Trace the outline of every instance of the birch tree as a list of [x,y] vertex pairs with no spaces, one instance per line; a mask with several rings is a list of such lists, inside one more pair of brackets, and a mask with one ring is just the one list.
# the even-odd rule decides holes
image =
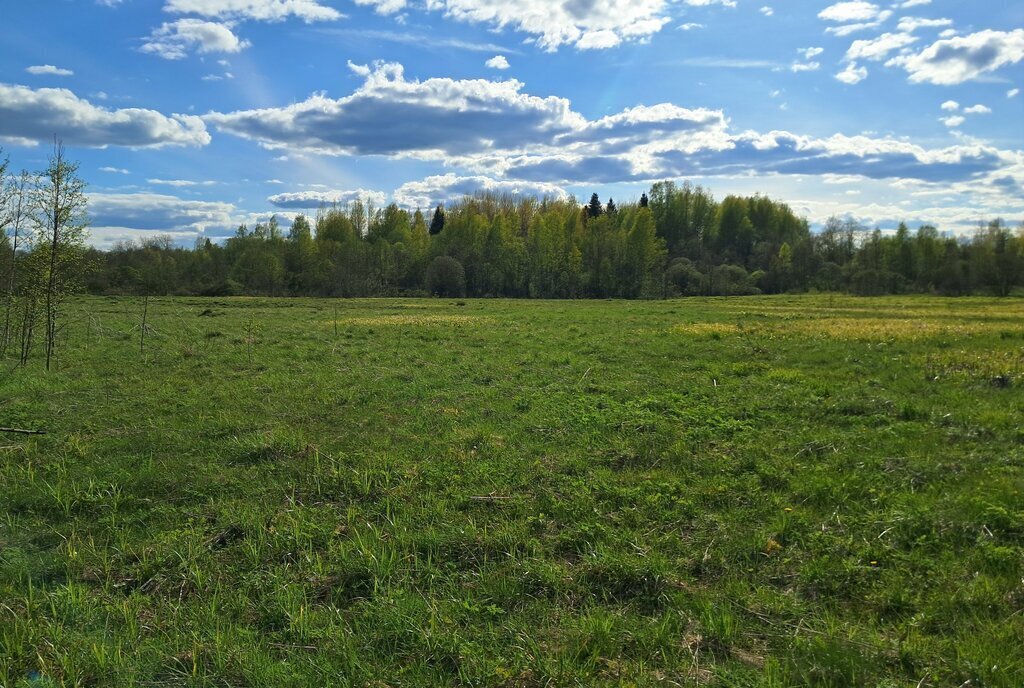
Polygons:
[[41,288],[46,329],[45,336],[46,368],[50,370],[56,351],[60,308],[68,296],[77,290],[83,262],[87,227],[85,184],[78,175],[79,164],[67,159],[62,142],[56,140],[47,168],[40,173],[39,180],[33,192],[32,205],[37,237],[36,251],[41,253],[45,267],[42,273],[43,283],[36,286]]
[[[6,219],[7,227],[0,230],[9,233],[10,250],[5,287],[5,309],[3,331],[0,341],[0,357],[5,356],[11,339],[13,325],[12,319],[18,287],[19,250],[24,252],[24,228],[27,205],[27,193],[32,187],[32,176],[24,169],[19,176],[6,179]],[[0,178],[0,185],[5,182]]]

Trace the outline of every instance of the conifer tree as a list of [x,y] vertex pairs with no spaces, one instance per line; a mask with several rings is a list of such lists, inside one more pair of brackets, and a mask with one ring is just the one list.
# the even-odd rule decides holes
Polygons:
[[435,211],[430,227],[429,232],[431,236],[435,236],[439,234],[444,230],[445,222],[445,215],[443,205],[439,205]]
[[587,208],[589,218],[596,218],[602,215],[603,209],[598,194],[594,193],[592,196]]

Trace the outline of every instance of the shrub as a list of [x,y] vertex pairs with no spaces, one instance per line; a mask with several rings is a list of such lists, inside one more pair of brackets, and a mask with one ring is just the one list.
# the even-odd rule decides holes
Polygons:
[[427,291],[432,295],[444,297],[460,297],[465,295],[465,272],[461,263],[453,257],[447,256],[439,256],[432,261],[427,269],[425,278]]

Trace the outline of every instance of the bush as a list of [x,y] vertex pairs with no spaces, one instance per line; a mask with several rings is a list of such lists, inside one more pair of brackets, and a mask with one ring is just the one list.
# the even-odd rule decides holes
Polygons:
[[755,295],[760,293],[759,289],[753,285],[750,275],[742,267],[734,265],[723,265],[713,268],[712,273],[712,280],[711,289],[712,295],[723,296]]
[[453,257],[447,256],[439,256],[432,261],[427,269],[425,279],[427,291],[432,295],[443,297],[460,297],[465,295],[465,272],[461,263]]
[[697,296],[703,293],[706,278],[690,261],[684,258],[680,258],[673,261],[666,271],[666,281],[675,295],[692,296]]

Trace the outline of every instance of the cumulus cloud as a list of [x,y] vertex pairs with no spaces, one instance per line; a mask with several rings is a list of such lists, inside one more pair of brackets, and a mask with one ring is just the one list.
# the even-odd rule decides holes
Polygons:
[[57,67],[53,65],[34,65],[26,68],[26,72],[33,75],[71,76],[75,73],[71,70]]
[[258,141],[267,148],[286,148],[331,155],[372,154],[444,159],[542,147],[558,147],[601,140],[607,146],[626,146],[656,137],[670,138],[677,134],[721,129],[726,125],[722,112],[704,109],[688,109],[669,104],[636,107],[592,122],[573,110],[568,100],[554,96],[540,97],[523,93],[521,81],[457,80],[443,78],[414,81],[406,80],[402,65],[381,63],[370,67],[350,65],[366,81],[353,95],[334,100],[320,95],[284,108],[206,115],[206,119],[221,130]]
[[510,180],[500,180],[482,176],[458,176],[454,174],[448,174],[429,177],[420,181],[408,182],[397,189],[394,193],[395,202],[404,207],[411,208],[427,208],[459,199],[482,191],[519,196],[550,197],[565,198],[569,194],[561,187],[551,183]]
[[925,82],[940,85],[953,85],[972,80],[1008,65],[1017,64],[1024,59],[1024,29],[1017,29],[1009,32],[990,30],[939,40],[918,53],[893,57],[886,65],[902,67],[909,75],[909,80],[913,83]]
[[859,1],[837,2],[818,13],[818,19],[834,24],[826,29],[826,31],[840,37],[879,26],[893,15],[893,10],[884,10],[874,3]]
[[[366,82],[352,95],[336,100],[321,95],[289,107],[206,116],[210,124],[270,147],[333,155],[377,155],[438,160],[460,168],[471,176],[431,178],[432,187],[409,187],[402,190],[405,205],[425,205],[451,186],[459,196],[470,182],[483,184],[482,180],[554,185],[641,182],[665,178],[702,176],[850,174],[873,178],[965,181],[1006,170],[1021,155],[974,143],[939,150],[927,149],[891,138],[849,137],[813,138],[787,132],[732,132],[723,111],[685,108],[669,103],[634,107],[593,121],[574,111],[566,99],[528,95],[518,81],[429,79],[424,81],[406,81],[400,66],[380,64],[360,70]],[[854,78],[863,78],[867,70],[850,63]]]
[[203,122],[199,117],[176,114],[168,116],[152,110],[135,108],[112,110],[96,106],[65,89],[32,89],[24,86],[0,84],[0,140],[29,145],[52,139],[55,134],[69,145],[92,147],[122,146],[136,148],[157,148],[167,146],[204,146],[210,142],[210,137]]
[[900,32],[911,33],[922,28],[929,28],[946,27],[952,25],[952,20],[946,18],[932,19],[913,17],[902,17],[897,24],[897,28]]
[[860,1],[849,1],[836,3],[822,10],[818,15],[819,19],[840,23],[846,23],[873,20],[879,13],[879,7],[872,3]]
[[844,59],[854,61],[860,59],[875,61],[879,61],[886,58],[891,53],[916,42],[918,38],[907,33],[885,33],[873,39],[854,41],[848,49]]
[[507,59],[504,55],[498,55],[486,61],[485,65],[490,68],[500,70],[506,70],[510,68],[510,65]]
[[257,141],[269,149],[289,149],[335,155],[401,155],[437,158],[533,145],[551,141],[554,136],[579,130],[585,123],[581,115],[573,112],[567,99],[556,97],[538,97],[522,93],[523,84],[519,81],[459,80],[436,78],[423,81],[406,80],[402,66],[392,63],[368,67],[352,66],[365,80],[364,84],[350,96],[334,100],[320,93],[289,107],[210,114],[204,118],[220,130]]
[[734,8],[737,4],[735,0],[684,0],[685,4],[692,6],[702,6],[721,5],[727,7]]
[[847,84],[854,85],[867,78],[868,72],[866,68],[858,66],[855,62],[851,62],[841,71],[835,75],[835,79]]
[[316,208],[326,205],[347,205],[354,201],[359,200],[372,203],[377,206],[383,206],[387,201],[387,194],[382,192],[362,189],[354,190],[335,190],[294,192],[278,194],[268,197],[267,201],[278,208],[299,210]]
[[344,17],[340,12],[315,0],[167,0],[164,8],[165,12],[181,14],[194,14],[206,17],[266,21],[281,21],[291,17],[297,18],[309,23],[323,21],[332,21]]
[[625,155],[599,158],[574,155],[526,156],[513,160],[505,172],[508,177],[559,182],[565,184],[633,181],[646,182],[660,179],[748,175],[755,172],[760,175],[855,175],[871,179],[912,179],[931,182],[968,181],[1005,170],[1016,162],[1020,155],[978,145],[931,150],[900,140],[838,135],[824,139],[801,136],[786,132],[763,134],[748,132],[735,135],[725,135],[716,141],[688,148],[666,147],[650,150],[643,156]]
[[[454,20],[488,25],[498,29],[511,28],[531,35],[533,40],[543,49],[553,51],[564,45],[570,45],[582,49],[596,49],[613,47],[623,42],[647,38],[661,30],[670,20],[668,13],[669,0],[608,0],[601,2],[574,0],[426,0],[426,9],[442,12]],[[359,4],[375,5],[380,11],[395,12],[405,7],[406,3],[393,0],[358,0]],[[735,6],[734,0],[686,0],[689,5],[720,4],[726,6]]]
[[224,237],[241,220],[238,208],[231,203],[191,200],[169,195],[150,193],[115,194],[92,193],[89,197],[90,231],[92,243],[103,246],[121,240],[166,234],[183,241],[205,234]]
[[218,183],[215,181],[204,181],[182,180],[167,180],[156,178],[147,179],[147,183],[153,185],[160,185],[181,188],[201,186],[212,186]]
[[152,32],[139,49],[143,52],[154,54],[169,60],[183,59],[192,51],[202,54],[215,53],[237,53],[250,46],[249,42],[241,39],[233,33],[231,25],[190,18],[163,24]]

